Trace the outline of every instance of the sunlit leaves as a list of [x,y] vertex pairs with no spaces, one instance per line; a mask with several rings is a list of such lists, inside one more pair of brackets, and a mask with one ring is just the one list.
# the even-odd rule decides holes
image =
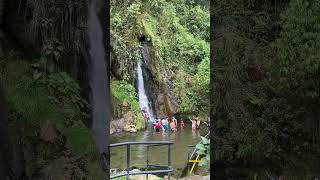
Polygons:
[[210,139],[206,138],[201,136],[202,141],[200,141],[202,142],[196,145],[196,151],[197,149],[196,153],[201,156],[200,163],[199,161],[199,166],[205,166],[209,165],[210,159]]

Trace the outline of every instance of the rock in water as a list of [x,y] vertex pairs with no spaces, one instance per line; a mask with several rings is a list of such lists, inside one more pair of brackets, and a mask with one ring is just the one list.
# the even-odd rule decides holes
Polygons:
[[43,127],[41,128],[40,137],[42,140],[53,143],[57,138],[58,136],[58,131],[55,125],[52,121],[47,121]]
[[135,124],[135,114],[131,111],[127,111],[129,112],[125,113],[123,117],[124,117],[125,122],[125,126],[131,125]]

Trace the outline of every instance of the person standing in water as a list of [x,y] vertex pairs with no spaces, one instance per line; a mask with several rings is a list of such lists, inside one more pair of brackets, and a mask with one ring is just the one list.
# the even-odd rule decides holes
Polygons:
[[159,131],[163,128],[160,121],[156,121],[158,122],[155,124],[154,128],[156,131],[157,132],[161,132]]
[[168,122],[169,121],[165,118],[160,121],[162,121],[162,125],[165,131],[166,130],[169,128]]
[[176,124],[174,120],[171,120],[170,123],[170,130],[174,132],[176,131]]
[[183,129],[185,125],[183,119],[181,117],[180,122],[180,128]]
[[173,121],[175,122],[175,126],[177,126],[178,125],[177,120],[178,119],[175,119],[174,115],[173,117]]
[[199,129],[200,127],[200,123],[201,123],[199,119],[197,117],[196,122],[196,128]]
[[192,120],[189,116],[189,120],[191,121],[192,125],[192,129],[195,130],[197,126],[197,122],[193,119]]

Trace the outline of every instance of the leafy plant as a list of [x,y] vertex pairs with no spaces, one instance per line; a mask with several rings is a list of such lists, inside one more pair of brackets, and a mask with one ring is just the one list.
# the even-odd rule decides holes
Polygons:
[[59,61],[64,50],[63,45],[57,38],[51,38],[53,39],[46,40],[43,47],[43,53],[46,57],[51,59],[56,62],[60,62]]
[[210,163],[210,139],[208,139],[204,137],[201,136],[202,141],[200,142],[202,143],[197,144],[196,147],[197,151],[195,152],[202,157],[199,163],[199,166],[208,166]]
[[76,121],[81,120],[82,120],[87,117],[87,114],[83,112],[83,109],[88,105],[86,101],[80,97],[80,89],[78,85],[67,73],[63,72],[58,72],[60,73],[55,73],[48,75],[48,76],[45,80],[45,82],[49,91],[50,95],[49,97],[52,103],[54,103],[62,107],[63,111],[67,118],[65,123],[68,125],[73,125]]

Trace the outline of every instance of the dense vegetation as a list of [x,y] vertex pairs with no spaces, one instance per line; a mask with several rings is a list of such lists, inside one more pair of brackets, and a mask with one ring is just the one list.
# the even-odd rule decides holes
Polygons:
[[153,1],[143,0],[128,1],[111,1],[111,40],[114,59],[118,73],[121,79],[133,85],[132,77],[135,77],[135,71],[136,63],[142,58],[140,50],[141,45],[137,38],[143,35],[152,43],[152,64],[154,80],[160,87],[171,90],[179,105],[179,113],[204,113],[208,111],[209,81],[209,11],[207,7],[191,2],[182,0],[176,1],[167,1],[159,0]]
[[[29,63],[23,60],[19,55],[13,54],[0,59],[1,65],[0,87],[4,88],[3,94],[7,101],[10,109],[9,120],[9,127],[16,126],[22,124],[22,128],[25,129],[21,135],[21,130],[14,132],[24,138],[20,141],[26,146],[32,146],[32,149],[40,148],[36,154],[25,158],[29,158],[33,159],[24,163],[30,170],[26,176],[31,177],[37,176],[40,172],[36,171],[52,164],[58,158],[64,157],[64,153],[70,153],[71,156],[78,159],[74,166],[78,166],[78,162],[85,164],[75,177],[79,178],[83,177],[95,179],[97,176],[102,177],[103,175],[99,167],[98,160],[98,153],[89,129],[85,126],[87,118],[85,113],[81,111],[81,107],[86,104],[80,97],[78,84],[70,76],[65,73],[54,73],[40,77],[35,75],[34,70]],[[42,135],[42,129],[48,122],[53,123],[61,134],[57,139],[50,143],[43,142]],[[19,177],[19,174],[13,175]]]
[[[104,175],[99,165],[99,156],[90,131],[87,111],[87,103],[80,95],[80,89],[78,80],[79,74],[79,68],[81,37],[86,27],[87,5],[86,1],[67,1],[63,3],[53,0],[43,1],[26,0],[28,1],[6,1],[4,10],[3,19],[6,24],[1,41],[6,45],[2,47],[4,51],[0,60],[0,88],[9,108],[8,125],[4,122],[2,138],[6,140],[3,147],[8,148],[7,161],[9,172],[1,171],[1,178],[4,172],[12,179],[36,179],[40,178],[49,179],[56,179],[72,177],[76,179],[102,179]],[[49,141],[44,138],[46,132],[51,140]],[[16,140],[10,136],[17,136]],[[22,146],[16,146],[17,142]],[[6,131],[11,132],[6,135]],[[1,157],[6,155],[1,153]]]
[[[283,175],[289,179],[306,179],[319,176],[319,153],[320,142],[319,109],[320,105],[319,96],[319,76],[320,64],[319,41],[320,36],[319,21],[320,17],[319,10],[320,2],[315,0],[307,1],[302,0],[282,1],[250,1],[238,0],[232,1],[218,0],[211,6],[215,25],[213,40],[213,50],[214,54],[213,69],[216,75],[213,79],[212,101],[214,124],[214,133],[213,142],[215,153],[214,161],[228,163],[230,172],[223,176],[239,176],[261,179]],[[237,166],[236,170],[230,170],[233,166]],[[260,169],[255,168],[259,163]]]

